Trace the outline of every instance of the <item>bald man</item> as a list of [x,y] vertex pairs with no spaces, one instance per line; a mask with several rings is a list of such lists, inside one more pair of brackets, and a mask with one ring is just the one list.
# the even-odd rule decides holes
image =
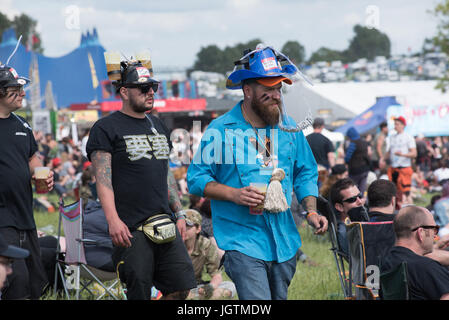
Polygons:
[[407,262],[407,275],[410,299],[415,300],[449,300],[449,272],[447,268],[442,265],[437,261],[426,256],[432,253],[434,249],[434,239],[438,232],[439,227],[435,223],[433,216],[427,209],[416,206],[407,206],[402,208],[394,218],[394,229],[396,236],[395,246],[391,248],[384,258],[382,259],[381,272],[385,272],[395,267],[403,261]]

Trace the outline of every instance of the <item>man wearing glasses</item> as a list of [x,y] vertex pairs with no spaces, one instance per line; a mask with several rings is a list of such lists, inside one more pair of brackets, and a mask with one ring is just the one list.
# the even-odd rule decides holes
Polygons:
[[431,254],[434,248],[434,239],[438,232],[439,228],[436,224],[432,215],[427,209],[420,207],[411,205],[402,208],[394,218],[394,229],[396,237],[395,245],[390,250],[382,260],[381,268],[381,272],[386,272],[404,261],[407,262],[407,275],[409,295],[412,300],[449,300],[449,273],[448,269],[435,260],[424,256]]
[[352,221],[367,221],[367,214],[364,206],[365,200],[359,189],[353,180],[349,178],[339,179],[331,188],[330,193],[330,200],[332,204],[337,212],[337,238],[341,248],[344,253],[349,254],[349,249],[346,231],[345,221],[348,217]]
[[[14,68],[6,65],[0,65],[0,234],[4,237],[7,244],[16,246],[30,251],[30,255],[25,259],[14,260],[13,271],[8,277],[7,283],[2,290],[2,299],[38,299],[41,295],[43,289],[48,282],[42,265],[32,205],[33,201],[32,179],[34,174],[34,168],[42,166],[42,160],[39,155],[37,145],[31,128],[25,120],[14,113],[22,107],[22,103],[25,96],[24,87],[30,80],[19,76]],[[52,171],[46,183],[49,190],[53,189],[53,174]]]
[[[164,298],[179,299],[186,298],[190,289],[196,287],[192,263],[177,228],[172,233],[176,233],[176,239],[162,244],[151,241],[143,232],[138,230],[149,218],[161,214],[167,214],[171,220],[175,220],[169,206],[167,178],[169,153],[171,148],[168,128],[156,117],[146,113],[153,109],[154,95],[158,88],[158,82],[152,78],[149,70],[137,61],[121,62],[120,79],[114,83],[122,101],[122,109],[97,121],[91,129],[86,149],[88,157],[92,162],[95,172],[97,193],[105,213],[114,247],[113,262],[115,266],[119,265],[120,279],[126,283],[128,300],[149,300],[151,296],[151,289],[153,285],[163,293]],[[178,216],[177,226],[181,230],[185,230],[185,220]]]

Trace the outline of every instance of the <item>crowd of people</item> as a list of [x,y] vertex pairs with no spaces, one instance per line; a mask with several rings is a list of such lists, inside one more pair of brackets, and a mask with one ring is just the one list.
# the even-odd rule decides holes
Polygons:
[[[78,146],[68,136],[57,142],[52,135],[33,131],[25,120],[13,113],[21,107],[24,95],[23,86],[29,80],[15,75],[8,66],[0,67],[0,184],[0,235],[6,239],[0,238],[0,285],[3,299],[39,299],[49,282],[48,261],[43,261],[43,242],[39,241],[33,214],[33,191],[30,182],[35,180],[34,168],[44,165],[52,169],[45,182],[48,190],[60,196],[89,199],[100,207],[103,235],[112,245],[104,261],[92,262],[111,271],[116,268],[130,300],[149,300],[156,288],[164,299],[224,298],[285,300],[299,260],[304,260],[297,219],[298,213],[319,236],[327,232],[329,220],[317,210],[317,198],[320,194],[331,202],[338,219],[338,238],[343,250],[349,251],[346,236],[347,221],[394,221],[396,241],[388,253],[390,268],[402,259],[409,261],[415,275],[422,270],[437,270],[442,286],[417,291],[421,280],[410,281],[414,299],[447,298],[446,281],[448,270],[434,265],[449,265],[445,241],[433,246],[433,235],[449,233],[449,220],[446,207],[449,200],[449,141],[447,137],[413,138],[405,132],[406,119],[400,116],[394,119],[394,133],[383,122],[375,134],[361,135],[355,127],[347,130],[345,143],[337,147],[322,134],[324,119],[316,118],[313,124],[314,132],[306,137],[299,126],[290,127],[291,118],[280,114],[283,86],[292,84],[291,78],[299,72],[286,56],[270,47],[259,47],[253,52],[246,51],[236,65],[242,65],[229,75],[226,85],[230,90],[243,90],[243,99],[224,115],[214,120],[200,132],[191,132],[188,142],[183,135],[171,142],[169,128],[152,112],[158,82],[140,61],[121,62],[120,79],[113,82],[122,101],[122,110],[101,118],[80,137]],[[428,209],[414,206],[413,201],[425,192],[443,192],[434,197]],[[201,139],[201,135],[218,137],[224,140]],[[226,272],[231,281],[222,281],[222,271]],[[205,281],[202,277],[204,269],[211,279]],[[189,209],[180,201],[187,196]],[[244,132],[244,141],[238,134]]]

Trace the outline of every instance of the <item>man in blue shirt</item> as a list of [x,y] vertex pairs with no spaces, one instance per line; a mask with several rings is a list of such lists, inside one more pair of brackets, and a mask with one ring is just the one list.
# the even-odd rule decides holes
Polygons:
[[280,183],[289,207],[293,190],[307,212],[307,220],[316,230],[317,235],[327,231],[327,219],[316,213],[317,181],[317,165],[306,139],[301,131],[290,132],[279,129],[282,83],[293,84],[288,77],[298,71],[291,63],[282,67],[279,60],[279,53],[270,47],[259,48],[247,54],[235,64],[243,64],[243,69],[234,71],[227,80],[227,88],[232,89],[243,89],[244,99],[235,105],[233,109],[212,122],[204,134],[200,145],[188,170],[187,179],[190,193],[211,198],[211,204],[214,235],[220,248],[225,250],[224,263],[226,272],[235,284],[240,299],[287,299],[288,286],[296,271],[296,253],[301,245],[301,240],[290,209],[275,213],[265,210],[255,215],[253,208],[264,203],[264,192],[250,184],[255,183],[269,185],[272,172],[275,168],[284,170],[285,176]]

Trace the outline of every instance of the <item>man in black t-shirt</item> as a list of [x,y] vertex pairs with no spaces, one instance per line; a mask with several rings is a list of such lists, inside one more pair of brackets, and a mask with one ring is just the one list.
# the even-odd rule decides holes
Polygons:
[[[92,162],[95,171],[97,192],[109,226],[109,232],[114,245],[113,262],[115,266],[123,261],[119,268],[120,278],[126,283],[128,299],[150,300],[153,285],[162,292],[164,297],[170,299],[185,299],[190,289],[196,286],[192,263],[178,231],[175,240],[167,243],[157,244],[151,240],[141,231],[137,230],[147,219],[158,214],[167,214],[174,218],[169,206],[167,177],[170,148],[168,128],[156,116],[145,114],[153,108],[154,96],[159,83],[151,77],[150,71],[139,62],[121,62],[121,79],[114,83],[122,100],[122,109],[97,121],[91,129],[86,149],[88,157]],[[177,225],[181,233],[185,228],[185,221],[182,216],[177,216]]]
[[[13,273],[8,276],[6,285],[2,290],[2,299],[39,299],[48,280],[41,262],[36,227],[33,214],[33,194],[31,181],[34,176],[34,168],[42,165],[37,146],[32,130],[28,123],[22,118],[12,113],[22,107],[22,101],[25,96],[23,87],[30,80],[19,76],[13,68],[2,64],[0,70],[0,232],[9,245],[17,246],[28,250],[31,254],[25,259],[16,259],[13,264]],[[51,172],[46,184],[50,191],[53,187],[53,175]]]
[[329,169],[335,165],[335,159],[334,148],[332,142],[326,137],[321,133],[324,128],[324,120],[321,118],[315,118],[313,125],[314,132],[310,134],[306,137],[316,161],[318,165],[322,165],[328,169]]
[[434,238],[438,232],[438,228],[431,213],[426,209],[421,207],[410,205],[400,209],[394,220],[394,229],[396,236],[396,243],[382,260],[381,267],[381,272],[386,272],[395,267],[403,261],[407,262],[407,275],[409,295],[412,300],[449,300],[449,273],[448,269],[435,260],[424,256],[424,255],[432,253],[434,245]]
[[388,180],[383,179],[379,179],[372,182],[368,188],[367,195],[369,210],[368,214],[370,219],[369,221],[372,222],[393,221],[395,209],[396,201],[396,188],[395,184]]

